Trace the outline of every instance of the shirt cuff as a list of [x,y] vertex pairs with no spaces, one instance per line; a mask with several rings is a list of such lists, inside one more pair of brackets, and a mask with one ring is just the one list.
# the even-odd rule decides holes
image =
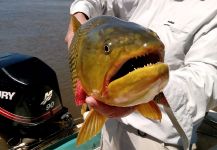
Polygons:
[[88,6],[86,2],[81,1],[78,3],[72,3],[70,9],[70,14],[72,15],[78,12],[81,12],[85,14],[85,16],[86,14],[89,19],[91,15],[90,10],[90,6]]

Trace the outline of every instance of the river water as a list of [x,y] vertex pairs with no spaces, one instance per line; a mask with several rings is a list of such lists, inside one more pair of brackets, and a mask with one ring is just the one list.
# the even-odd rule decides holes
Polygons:
[[62,97],[63,103],[66,107],[68,107],[74,118],[80,115],[79,108],[75,107],[73,102],[72,91],[69,68],[68,64],[67,55],[67,47],[64,41],[64,37],[66,33],[68,25],[69,15],[69,10],[72,0],[0,0],[0,53],[7,52],[16,52],[29,55],[34,56],[40,59],[50,66],[56,72]]

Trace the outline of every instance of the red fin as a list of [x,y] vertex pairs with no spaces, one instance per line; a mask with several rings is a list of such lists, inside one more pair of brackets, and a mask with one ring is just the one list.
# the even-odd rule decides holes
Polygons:
[[76,105],[80,106],[81,105],[85,103],[86,95],[87,95],[85,91],[84,91],[80,81],[78,80],[77,80],[75,92],[75,101]]

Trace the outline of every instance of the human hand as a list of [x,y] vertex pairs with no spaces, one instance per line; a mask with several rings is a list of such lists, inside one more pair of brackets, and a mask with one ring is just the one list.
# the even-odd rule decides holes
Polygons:
[[[70,20],[68,30],[65,37],[65,41],[69,49],[71,43],[74,36],[73,23],[71,18]],[[85,23],[87,20],[88,19],[86,15],[80,12],[76,13],[74,15],[78,20],[81,24]]]
[[109,118],[117,118],[126,116],[133,112],[135,107],[131,106],[133,107],[121,107],[111,106],[103,103],[99,101],[98,101],[92,97],[87,97],[86,100],[85,100],[88,105],[101,114]]

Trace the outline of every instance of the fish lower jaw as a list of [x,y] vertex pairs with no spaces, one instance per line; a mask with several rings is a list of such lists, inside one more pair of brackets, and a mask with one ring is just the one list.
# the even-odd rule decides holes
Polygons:
[[166,85],[168,81],[169,75],[168,67],[166,64],[160,63],[162,64],[153,65],[149,67],[143,68],[138,69],[125,76],[115,80],[110,83],[109,84],[106,88],[106,94],[103,96],[107,97],[105,103],[109,104],[109,105],[125,107],[137,105],[139,104],[148,102],[150,100],[162,90]]
[[[113,93],[109,94],[111,91],[108,92],[108,96],[106,101],[103,102],[107,104],[108,105],[120,107],[129,107],[138,105],[142,104],[147,103],[154,99],[155,96],[160,93],[166,84],[164,84],[168,81],[164,81],[164,83],[163,84],[160,78],[159,80],[158,80],[146,87],[138,89],[130,90],[132,89],[123,88],[123,91],[119,90],[117,94],[113,91],[111,92]],[[128,90],[130,91],[127,91]]]

